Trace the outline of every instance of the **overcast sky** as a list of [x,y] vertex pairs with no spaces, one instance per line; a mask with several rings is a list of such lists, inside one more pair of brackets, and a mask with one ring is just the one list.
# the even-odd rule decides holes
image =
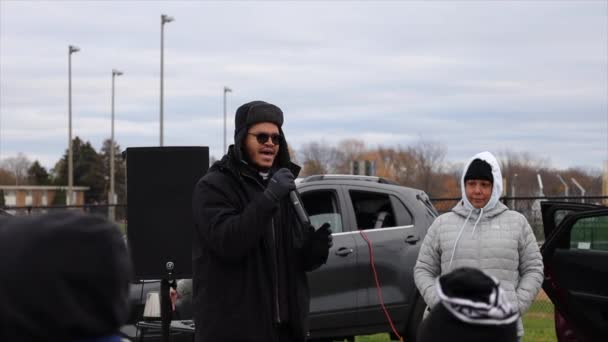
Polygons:
[[285,112],[284,132],[295,149],[312,140],[332,144],[346,138],[359,138],[371,147],[409,145],[421,139],[438,141],[447,147],[447,161],[458,162],[480,151],[525,151],[549,160],[554,168],[579,166],[599,169],[608,157],[608,1],[472,1],[460,2],[370,1],[296,2],[26,1],[0,0],[0,155],[2,159],[21,152],[51,168],[68,147],[68,44],[82,48],[72,56],[73,134],[91,142],[98,149],[111,132],[111,69],[125,71],[116,81],[116,139],[121,148],[159,145],[160,43],[160,15],[165,12],[176,20],[165,25],[165,146],[207,145],[215,158],[223,155],[223,86],[234,89],[228,96],[228,141],[232,141],[234,110],[242,103],[259,98],[277,104]]

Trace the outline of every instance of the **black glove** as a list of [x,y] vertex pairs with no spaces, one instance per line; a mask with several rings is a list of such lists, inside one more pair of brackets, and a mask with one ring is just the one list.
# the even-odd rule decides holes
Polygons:
[[295,181],[294,180],[294,176],[290,170],[286,168],[281,168],[275,173],[269,181],[267,187],[265,191],[266,196],[273,200],[277,202],[286,196],[291,191],[296,189]]
[[321,227],[312,234],[311,241],[311,253],[314,258],[318,258],[324,264],[326,263],[328,258],[329,250],[333,245],[332,231],[329,223],[324,223]]

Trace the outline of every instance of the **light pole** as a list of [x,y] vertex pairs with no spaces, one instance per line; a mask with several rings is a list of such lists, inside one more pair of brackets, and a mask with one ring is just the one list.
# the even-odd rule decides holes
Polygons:
[[163,101],[164,91],[164,24],[174,21],[174,18],[164,14],[161,14],[161,47],[160,70],[160,145],[162,148],[163,144],[163,115],[164,105]]
[[72,139],[72,95],[71,72],[71,55],[81,50],[77,46],[69,45],[68,61],[69,77],[69,102],[68,107],[69,117],[68,140],[68,186],[67,201],[67,205],[72,205],[73,175],[73,162]]
[[115,77],[123,75],[123,72],[113,69],[112,72],[112,90],[111,113],[111,131],[110,154],[110,180],[109,207],[109,218],[112,222],[115,218],[115,209],[114,205],[116,204],[115,197],[115,156],[114,129],[115,107]]
[[223,91],[223,109],[224,113],[223,122],[223,153],[226,153],[227,151],[226,129],[227,113],[227,105],[226,103],[227,93],[233,91],[228,87],[224,86]]

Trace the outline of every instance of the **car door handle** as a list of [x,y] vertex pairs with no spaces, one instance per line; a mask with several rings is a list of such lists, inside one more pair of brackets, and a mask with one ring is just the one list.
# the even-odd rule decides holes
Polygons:
[[343,257],[348,255],[354,252],[354,251],[352,248],[342,247],[335,252],[336,255],[341,256]]
[[410,235],[406,237],[404,241],[405,242],[409,244],[415,244],[420,240],[418,236],[414,235]]

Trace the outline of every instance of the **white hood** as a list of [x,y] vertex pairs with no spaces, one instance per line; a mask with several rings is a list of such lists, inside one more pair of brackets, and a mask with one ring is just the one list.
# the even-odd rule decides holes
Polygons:
[[470,158],[470,159],[465,166],[461,178],[461,189],[462,197],[466,210],[471,211],[475,207],[471,204],[466,195],[464,178],[471,163],[476,159],[480,159],[488,163],[492,167],[493,185],[492,194],[490,199],[483,209],[484,213],[495,207],[499,200],[503,190],[503,183],[502,174],[498,162],[494,156],[494,155],[486,151],[477,154]]

